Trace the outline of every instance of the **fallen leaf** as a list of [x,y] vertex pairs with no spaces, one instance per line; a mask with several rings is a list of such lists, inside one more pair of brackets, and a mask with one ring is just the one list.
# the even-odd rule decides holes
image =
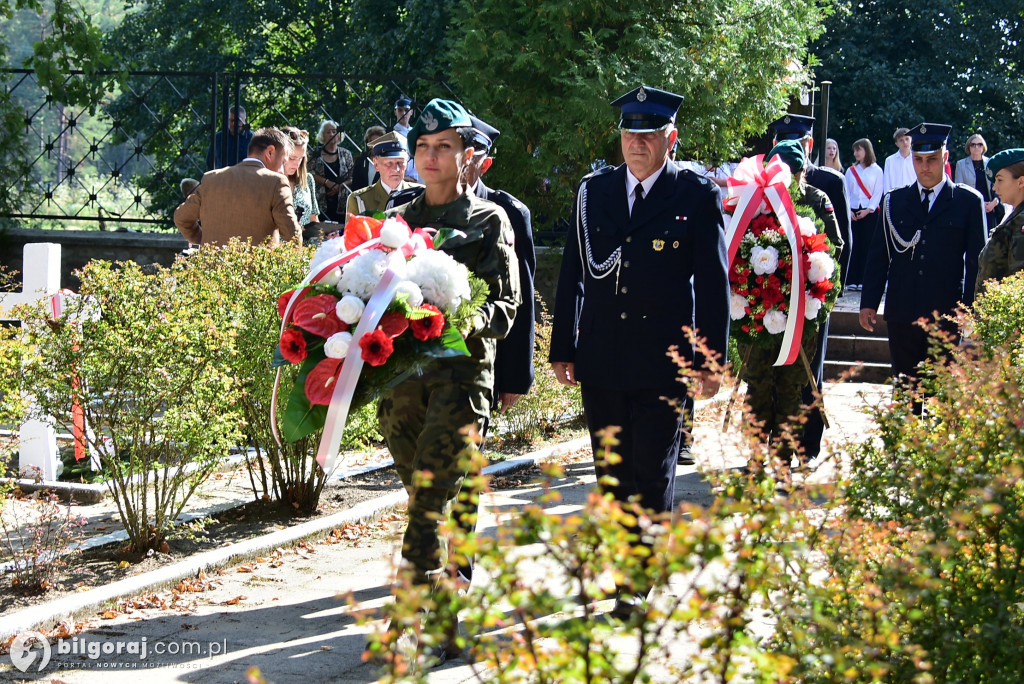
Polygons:
[[100,616],[104,619],[112,619],[116,618],[119,614],[115,611],[109,609],[104,611]]

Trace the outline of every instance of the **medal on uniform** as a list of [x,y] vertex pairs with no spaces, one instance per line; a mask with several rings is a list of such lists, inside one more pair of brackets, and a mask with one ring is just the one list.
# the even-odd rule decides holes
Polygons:
[[665,243],[664,239],[654,239],[652,242],[653,249],[660,252],[664,249]]

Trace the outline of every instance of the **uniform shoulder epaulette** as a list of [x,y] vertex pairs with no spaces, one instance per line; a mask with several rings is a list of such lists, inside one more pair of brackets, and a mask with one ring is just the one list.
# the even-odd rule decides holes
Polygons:
[[608,165],[602,167],[593,171],[582,178],[581,183],[586,183],[594,178],[608,174],[614,171],[615,167]]
[[404,189],[391,195],[386,205],[386,209],[391,209],[408,203],[422,194],[425,190],[425,186],[416,186]]
[[974,187],[970,185],[962,183],[953,183],[954,188],[957,188],[967,190],[971,192],[980,198],[984,199],[984,196]]
[[810,166],[807,168],[815,173],[822,173],[826,175],[834,177],[836,179],[845,183],[845,176],[837,170],[830,167],[822,166]]
[[690,169],[679,168],[678,172],[678,176],[707,189],[715,188],[717,187],[713,181],[706,177],[701,175]]
[[524,211],[529,211],[525,204],[518,199],[513,195],[503,190],[492,190],[496,196],[500,198],[502,202],[506,203],[521,212]]

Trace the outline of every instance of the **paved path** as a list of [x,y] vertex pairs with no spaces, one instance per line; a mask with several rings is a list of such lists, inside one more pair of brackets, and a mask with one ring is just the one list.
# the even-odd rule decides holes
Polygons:
[[[79,653],[54,654],[44,673],[29,676],[11,668],[9,657],[3,656],[0,681],[32,680],[74,683],[241,682],[250,666],[256,666],[271,682],[375,682],[377,670],[360,660],[368,627],[357,626],[342,595],[351,592],[362,609],[375,609],[390,600],[390,584],[401,525],[400,516],[386,513],[378,522],[343,524],[333,536],[306,541],[295,547],[270,550],[254,560],[210,572],[205,579],[187,580],[174,591],[167,589],[123,600],[104,617],[94,615],[69,645]],[[826,433],[828,442],[836,445],[864,440],[871,429],[861,409],[865,403],[885,400],[889,394],[883,385],[848,384],[826,386],[826,404],[834,427]],[[704,411],[697,430],[696,455],[702,466],[713,468],[739,467],[743,462],[720,433],[721,419]],[[516,507],[535,498],[541,491],[536,482],[527,482],[520,486],[495,492],[485,499],[479,529],[490,531]],[[560,486],[564,511],[579,510],[594,482],[588,448],[579,448]],[[678,468],[676,502],[711,503],[713,494],[695,467]],[[439,684],[474,681],[472,667],[459,659],[433,671],[429,681]],[[138,649],[145,638],[146,658],[129,653],[134,643]],[[103,653],[104,648],[115,650],[120,646],[123,653]]]

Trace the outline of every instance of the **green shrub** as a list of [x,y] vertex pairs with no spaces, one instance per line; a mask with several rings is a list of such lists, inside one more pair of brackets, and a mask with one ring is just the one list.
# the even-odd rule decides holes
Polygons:
[[[5,575],[10,581],[12,588],[19,593],[34,594],[44,593],[53,586],[53,581],[60,568],[68,564],[70,556],[68,549],[71,544],[80,541],[86,518],[72,515],[70,504],[61,505],[55,493],[39,492],[31,498],[32,503],[30,512],[16,506],[5,504],[0,512],[0,529],[4,537],[0,539],[1,559],[11,564]],[[8,492],[4,491],[5,500]]]
[[[228,357],[229,371],[235,381],[236,406],[242,418],[241,428],[256,454],[246,458],[250,479],[255,497],[276,500],[291,510],[309,512],[316,509],[325,481],[325,475],[313,458],[322,430],[295,442],[278,444],[272,433],[270,408],[276,369],[270,367],[281,329],[277,303],[280,294],[298,285],[306,274],[313,249],[284,245],[276,249],[253,249],[233,239],[228,246],[203,249],[180,263],[180,276],[215,299],[214,315],[218,326],[234,332],[238,352]],[[376,437],[375,403],[349,416],[343,444],[360,446]],[[298,366],[286,365],[282,370],[277,417],[280,426],[289,391],[298,373]]]
[[999,282],[990,282],[985,291],[973,303],[973,316],[970,322],[974,341],[986,350],[1004,349],[1015,358],[1018,365],[1024,362],[1024,282],[1024,271],[1013,275]]
[[178,277],[180,266],[146,276],[135,263],[113,264],[97,260],[81,271],[81,296],[67,299],[62,317],[53,322],[47,306],[26,307],[20,314],[27,325],[23,338],[32,350],[19,377],[23,390],[35,395],[34,411],[41,417],[49,416],[64,430],[71,431],[72,402],[80,403],[92,433],[87,437],[110,476],[107,482],[134,551],[158,550],[189,498],[214,469],[220,458],[239,438],[234,402],[235,384],[228,361],[235,352],[235,330],[220,326],[215,311],[223,302]]

